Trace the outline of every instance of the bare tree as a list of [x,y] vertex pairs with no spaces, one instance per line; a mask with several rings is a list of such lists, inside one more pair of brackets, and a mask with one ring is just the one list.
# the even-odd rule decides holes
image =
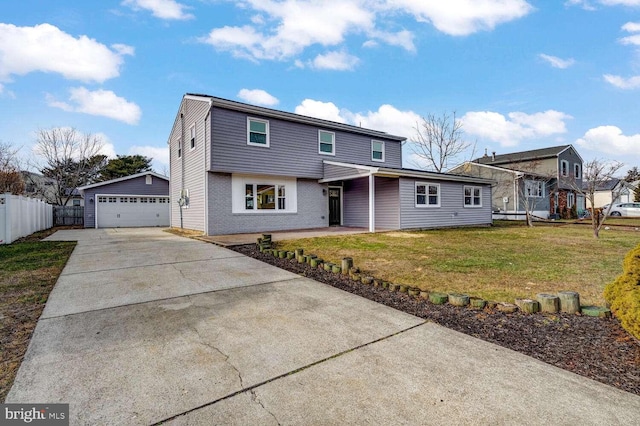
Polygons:
[[53,189],[48,196],[48,201],[54,204],[66,205],[73,196],[73,191],[78,187],[89,183],[96,174],[96,170],[106,158],[99,153],[103,145],[102,139],[94,135],[82,133],[73,128],[52,128],[50,129],[40,129],[37,133],[37,144],[35,150],[36,154],[44,161],[40,170],[43,175],[51,180]]
[[[592,212],[591,217],[593,234],[595,238],[599,238],[599,233],[608,215],[613,203],[611,203],[607,209],[599,215],[595,208],[595,194],[597,189],[607,182],[615,178],[616,173],[625,165],[616,161],[610,162],[599,159],[594,159],[583,164],[582,186],[572,185],[574,190],[582,195],[588,200],[592,207]],[[615,200],[619,194],[612,193],[612,200]]]
[[23,194],[25,189],[25,183],[20,170],[19,161],[17,155],[19,149],[15,149],[9,144],[0,141],[0,193],[11,193],[15,195]]
[[[473,147],[470,157],[472,157],[475,150],[475,144],[468,142],[463,139],[464,134],[462,121],[456,119],[456,113],[449,114],[445,112],[441,115],[430,114],[422,118],[421,122],[417,123],[414,129],[416,133],[411,140],[409,145],[412,152],[420,159],[427,163],[426,168],[437,172],[443,172],[451,166],[462,163],[459,157]],[[414,161],[414,164],[421,168],[425,166]]]

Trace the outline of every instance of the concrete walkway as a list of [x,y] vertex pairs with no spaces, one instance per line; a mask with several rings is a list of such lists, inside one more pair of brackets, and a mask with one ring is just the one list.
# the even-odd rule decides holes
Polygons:
[[640,424],[640,398],[543,363],[524,355],[450,330],[359,297],[273,267],[212,244],[181,238],[156,229],[62,230],[51,238],[79,241],[48,302],[6,402],[70,402],[71,424],[154,424],[160,422],[179,425],[376,424]]

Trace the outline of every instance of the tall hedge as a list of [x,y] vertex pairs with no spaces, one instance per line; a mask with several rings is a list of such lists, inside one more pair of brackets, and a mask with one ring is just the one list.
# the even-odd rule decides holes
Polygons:
[[620,321],[623,327],[633,335],[640,340],[640,244],[626,255],[623,265],[623,273],[616,280],[605,287],[604,296],[607,301],[610,305],[612,311]]

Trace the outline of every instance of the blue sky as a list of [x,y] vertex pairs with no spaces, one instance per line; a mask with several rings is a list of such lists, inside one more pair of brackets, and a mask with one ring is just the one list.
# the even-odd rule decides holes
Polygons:
[[[455,111],[463,123],[466,139],[476,142],[476,153],[501,153],[572,143],[586,160],[598,158],[622,161],[629,167],[640,164],[640,0],[331,0],[325,1],[123,0],[93,2],[24,0],[4,3],[0,17],[0,129],[0,140],[21,148],[22,156],[30,155],[38,128],[71,127],[104,138],[106,154],[141,154],[153,157],[156,171],[167,171],[167,139],[183,93],[202,93],[376,129],[411,138],[419,116]],[[410,154],[405,153],[405,166],[412,166]]]

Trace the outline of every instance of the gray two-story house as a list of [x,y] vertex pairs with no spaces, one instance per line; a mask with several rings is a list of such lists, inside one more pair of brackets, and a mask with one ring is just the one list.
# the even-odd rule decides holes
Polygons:
[[171,226],[199,230],[208,235],[213,235],[313,228],[332,226],[366,227],[372,232],[378,230],[411,229],[491,224],[491,181],[486,179],[406,169],[402,169],[402,144],[405,138],[377,131],[204,95],[186,94],[183,98],[168,141],[170,149],[170,164]]
[[[476,164],[458,166],[454,171],[469,175],[486,177],[490,176],[499,183],[497,187],[509,188],[514,185],[515,190],[512,198],[520,201],[515,204],[508,204],[509,194],[502,194],[502,191],[495,191],[494,208],[503,211],[501,207],[505,206],[504,211],[509,211],[513,208],[517,211],[523,209],[522,200],[527,197],[534,207],[535,213],[540,216],[547,215],[565,214],[574,207],[579,211],[585,210],[585,199],[581,194],[583,161],[581,157],[572,145],[562,145],[547,148],[497,155],[495,153],[472,160]],[[506,172],[501,174],[502,178],[498,179],[490,174],[492,169],[499,170],[510,170],[518,173],[512,174]],[[517,183],[512,185],[514,178]]]

